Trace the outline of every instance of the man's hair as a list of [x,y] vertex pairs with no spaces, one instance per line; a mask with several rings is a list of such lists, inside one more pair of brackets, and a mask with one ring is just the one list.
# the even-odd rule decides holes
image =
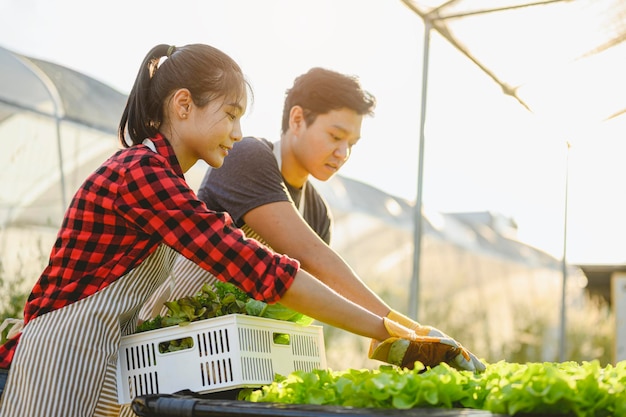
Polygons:
[[286,91],[282,123],[282,134],[289,129],[289,115],[292,108],[297,105],[303,107],[306,125],[310,126],[316,119],[318,115],[325,114],[331,111],[345,108],[350,109],[361,115],[372,115],[376,104],[375,96],[363,90],[356,76],[350,76],[322,68],[316,67],[301,75],[296,78],[292,87]]

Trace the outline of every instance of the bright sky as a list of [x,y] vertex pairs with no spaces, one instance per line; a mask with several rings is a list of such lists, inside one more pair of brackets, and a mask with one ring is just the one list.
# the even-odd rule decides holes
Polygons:
[[[208,43],[225,51],[239,62],[253,86],[256,101],[243,122],[244,133],[278,139],[284,92],[298,75],[317,65],[359,76],[363,86],[378,98],[376,116],[363,122],[362,139],[342,174],[365,182],[394,195],[414,200],[416,195],[423,38],[423,22],[399,0],[151,0],[91,2],[82,0],[0,0],[0,46],[83,72],[125,93],[129,92],[141,61],[149,49],[157,44]],[[519,239],[561,258],[563,249],[567,140],[572,141],[569,156],[569,175],[567,259],[573,263],[626,263],[626,184],[623,160],[626,152],[622,121],[621,137],[610,130],[610,124],[586,133],[594,140],[564,128],[547,127],[546,118],[530,113],[502,91],[471,62],[433,32],[430,51],[423,200],[426,211],[492,211],[513,218],[519,225]]]

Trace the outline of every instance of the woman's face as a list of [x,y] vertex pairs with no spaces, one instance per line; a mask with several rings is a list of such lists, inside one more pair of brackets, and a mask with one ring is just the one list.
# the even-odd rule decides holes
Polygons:
[[221,97],[213,100],[207,105],[201,108],[196,106],[193,102],[190,103],[188,112],[183,114],[174,130],[178,137],[178,146],[174,149],[178,158],[184,173],[200,159],[215,168],[220,168],[229,151],[237,141],[241,140],[242,134],[240,120],[246,109],[247,98],[245,96],[238,99]]

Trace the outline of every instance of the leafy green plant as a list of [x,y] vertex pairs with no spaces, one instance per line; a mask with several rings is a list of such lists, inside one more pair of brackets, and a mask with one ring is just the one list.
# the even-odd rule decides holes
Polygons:
[[137,328],[137,332],[150,330],[177,325],[186,325],[195,321],[222,316],[228,314],[243,314],[293,322],[303,325],[310,325],[313,319],[300,313],[290,309],[278,303],[268,304],[251,298],[245,293],[232,284],[218,281],[212,285],[208,284],[203,285],[201,291],[192,296],[188,296],[172,301],[165,302],[168,312],[163,316],[157,316],[140,324]]
[[[245,293],[232,284],[218,281],[212,285],[204,284],[200,291],[192,296],[188,296],[172,301],[164,302],[168,310],[164,316],[159,315],[138,325],[137,332],[143,332],[176,325],[184,326],[196,321],[223,316],[229,314],[242,314],[295,322],[302,325],[310,325],[313,319],[277,303],[272,305],[252,299]],[[190,347],[193,343],[190,337],[160,343],[159,347],[160,353],[182,350]]]
[[477,374],[467,371],[459,371],[445,364],[432,368],[425,368],[418,363],[414,370],[402,369],[385,365],[375,370],[351,369],[340,371],[324,370],[298,371],[286,376],[277,376],[273,383],[256,390],[250,389],[241,391],[239,399],[253,402],[266,402],[402,409],[435,407],[442,408],[470,408],[511,415],[522,414],[549,414],[582,417],[602,417],[626,415],[626,361],[602,367],[598,361],[557,363],[551,362],[518,364],[502,361],[489,365],[484,373]]

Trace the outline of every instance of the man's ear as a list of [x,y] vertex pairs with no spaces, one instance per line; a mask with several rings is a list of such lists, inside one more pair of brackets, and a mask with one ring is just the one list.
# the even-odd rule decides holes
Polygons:
[[186,87],[178,90],[173,94],[171,102],[173,107],[173,113],[177,116],[182,119],[186,119],[189,115],[193,102],[190,91]]
[[298,105],[296,105],[291,108],[289,115],[289,129],[294,132],[297,132],[300,128],[305,127],[304,111],[302,107]]

